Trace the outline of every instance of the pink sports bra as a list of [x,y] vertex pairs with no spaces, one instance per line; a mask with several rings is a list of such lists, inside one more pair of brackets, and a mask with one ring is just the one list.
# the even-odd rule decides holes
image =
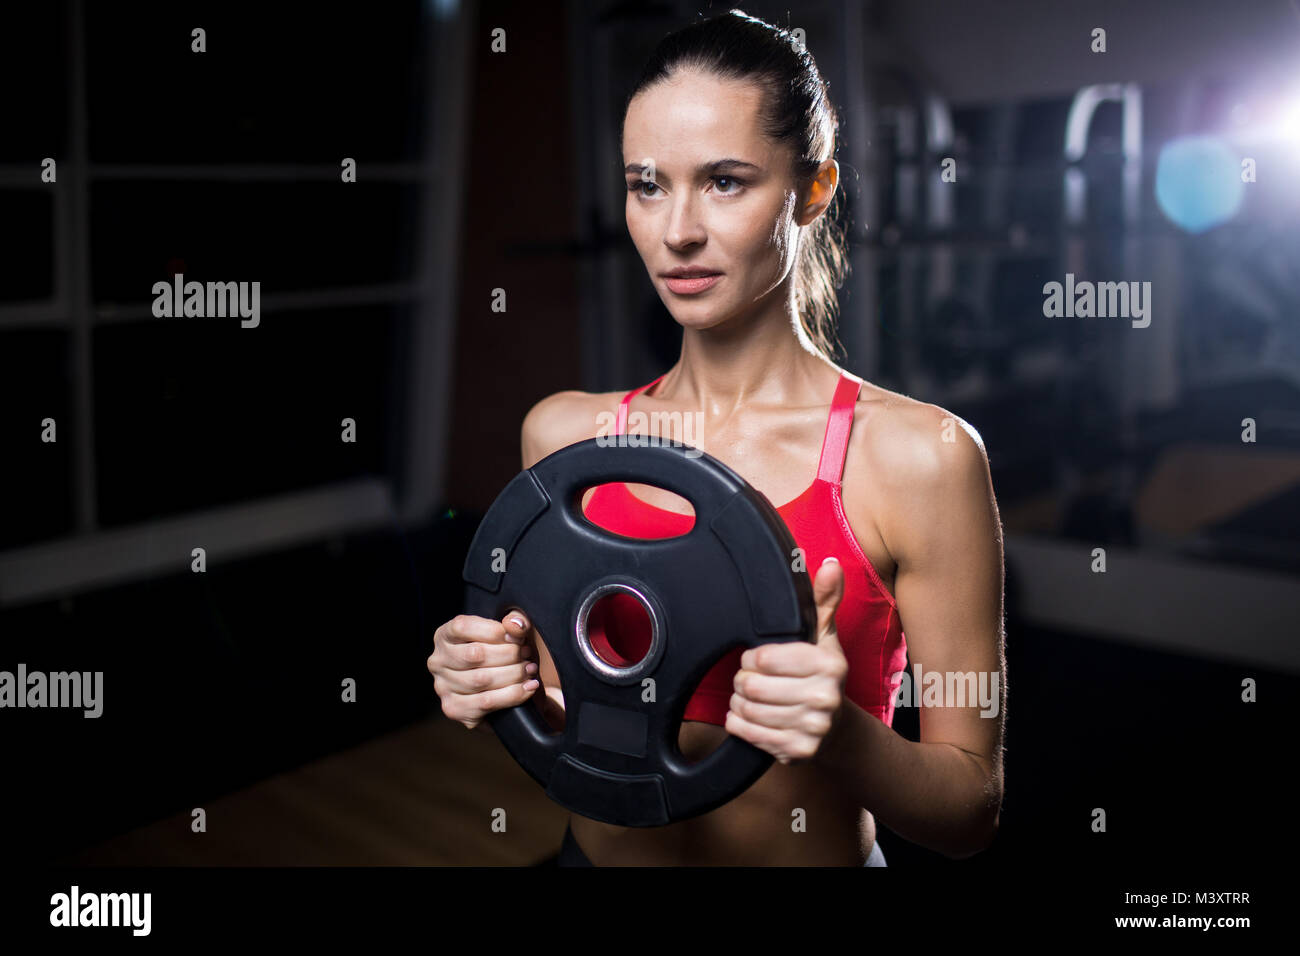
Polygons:
[[[851,531],[841,500],[841,479],[860,381],[842,373],[832,403],[823,439],[816,479],[798,496],[777,509],[804,554],[807,567],[812,575],[827,555],[837,557],[845,572],[845,592],[836,613],[837,633],[849,665],[845,688],[846,697],[891,726],[896,678],[906,667],[906,643],[895,601]],[[688,532],[694,516],[658,508],[633,494],[623,482],[597,486],[583,512],[592,522],[608,530],[633,537],[663,538]],[[641,659],[650,640],[648,620],[631,605],[618,605],[617,597],[633,602],[631,596],[615,596],[600,622],[592,621],[591,638],[598,651],[612,661]],[[724,725],[743,648],[737,648],[721,657],[705,676],[687,706],[683,719]],[[620,403],[615,433],[624,433],[630,398],[655,386],[664,375],[626,394]]]

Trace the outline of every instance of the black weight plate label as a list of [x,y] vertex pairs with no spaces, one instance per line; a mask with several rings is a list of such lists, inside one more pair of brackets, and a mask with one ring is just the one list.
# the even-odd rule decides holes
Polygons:
[[621,708],[610,707],[590,701],[582,701],[578,713],[578,742],[603,750],[641,759],[646,756],[649,722],[645,714]]

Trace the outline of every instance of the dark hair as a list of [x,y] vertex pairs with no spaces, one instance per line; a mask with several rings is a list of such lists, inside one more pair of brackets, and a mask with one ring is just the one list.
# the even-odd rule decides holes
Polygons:
[[[722,78],[755,80],[765,91],[759,117],[765,136],[793,147],[795,177],[801,194],[811,183],[817,167],[835,153],[839,120],[812,55],[797,42],[793,33],[735,9],[692,24],[666,36],[657,45],[623,105],[623,120],[633,98],[641,91],[683,70],[700,69]],[[846,239],[841,218],[841,189],[837,189],[832,203],[802,236],[794,270],[794,284],[799,324],[814,347],[830,359],[841,347],[834,332],[838,305],[836,291],[849,272]]]

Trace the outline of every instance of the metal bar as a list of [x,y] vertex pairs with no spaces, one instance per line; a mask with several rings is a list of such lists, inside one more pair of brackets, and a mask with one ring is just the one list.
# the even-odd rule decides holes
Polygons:
[[[592,119],[588,149],[593,167],[590,181],[598,192],[593,207],[599,211],[594,228],[603,232],[608,226],[624,234],[627,228],[623,208],[626,194],[622,170],[622,143],[617,141],[614,110],[608,108],[608,91],[624,89],[613,66],[615,32],[621,29],[637,29],[636,25],[626,27],[615,22],[593,29],[590,18],[588,24],[591,54],[588,58],[592,112],[576,114],[575,122],[581,128],[584,116]],[[590,391],[607,391],[641,384],[645,376],[642,355],[631,355],[632,323],[640,318],[633,305],[624,253],[613,247],[604,247],[596,264],[600,303],[593,330],[600,358],[595,369],[583,369],[592,373]],[[691,15],[683,9],[681,15],[683,23]],[[584,362],[592,355],[590,349],[584,349]],[[607,144],[613,152],[604,151]]]
[[377,478],[366,478],[292,494],[106,531],[101,531],[0,552],[0,606],[13,606],[160,575],[188,572],[193,547],[204,547],[209,567],[270,550],[305,544],[326,535],[368,530],[394,522],[395,513],[388,482]]
[[[424,285],[414,282],[396,282],[358,286],[345,286],[334,289],[313,289],[308,291],[279,293],[262,296],[260,309],[268,313],[367,305],[378,305],[405,302],[419,299]],[[0,328],[51,325],[61,326],[67,323],[67,313],[54,302],[36,302],[0,307]],[[150,304],[106,302],[93,307],[92,322],[97,325],[128,321],[154,320]],[[190,321],[208,321],[206,317]],[[157,321],[177,321],[173,318]]]
[[83,535],[93,532],[97,526],[96,499],[96,473],[94,457],[94,430],[92,346],[92,307],[90,285],[88,151],[88,125],[84,31],[85,19],[82,0],[74,0],[69,21],[69,51],[72,68],[69,86],[71,100],[69,112],[69,162],[65,165],[68,199],[69,300],[71,324],[70,361],[73,393],[69,421],[73,436],[73,496],[74,528]]
[[[260,296],[260,311],[268,314],[278,312],[406,302],[420,299],[423,286],[416,282],[397,282],[360,286],[342,286],[336,289],[314,289],[297,292],[284,292]],[[94,309],[94,320],[101,324],[127,321],[154,320],[151,303],[102,303]],[[174,317],[156,320],[169,322],[184,321],[214,321],[213,317],[178,319]],[[229,321],[226,317],[218,321]]]
[[27,301],[0,307],[0,329],[49,326],[60,327],[66,326],[69,321],[66,306],[61,306],[56,298],[47,300]]
[[460,247],[459,237],[463,197],[463,167],[468,116],[470,39],[474,11],[459,3],[438,5],[438,18],[425,20],[427,51],[433,59],[425,92],[426,117],[424,159],[429,174],[422,195],[416,268],[429,277],[419,282],[420,293],[410,326],[407,407],[402,473],[398,481],[401,521],[408,525],[425,520],[445,495],[448,447],[451,426]]
[[[144,180],[149,181],[213,181],[246,182],[320,181],[337,182],[341,174],[340,160],[332,164],[262,164],[192,165],[93,164],[88,168],[91,180],[112,181]],[[358,162],[358,182],[428,182],[439,173],[436,168],[414,163],[380,163]]]
[[[849,168],[857,174],[854,210],[857,221],[850,223],[850,232],[873,230],[878,227],[879,190],[876,172],[878,160],[871,138],[875,117],[869,57],[866,48],[868,0],[847,0],[844,5],[843,53],[846,82],[844,89],[846,113],[844,127]],[[847,353],[845,363],[865,379],[872,380],[879,376],[881,363],[881,332],[877,319],[879,258],[875,250],[866,244],[850,242],[848,248],[851,268],[846,287],[853,310],[853,321],[842,320],[841,338]],[[841,189],[851,179],[841,169]],[[840,316],[847,317],[847,309]]]
[[575,121],[571,126],[576,218],[575,226],[579,244],[591,249],[591,255],[577,257],[576,264],[579,295],[579,314],[580,382],[574,385],[589,391],[598,391],[611,387],[600,372],[609,360],[602,347],[603,327],[602,316],[607,314],[600,292],[604,264],[618,254],[601,244],[604,217],[599,197],[594,187],[596,176],[592,131],[580,118],[603,116],[594,103],[595,84],[592,75],[594,55],[578,56],[572,52],[591,50],[593,45],[591,20],[595,15],[586,0],[568,0],[566,7],[570,61],[570,100]]
[[1292,673],[1300,672],[1300,646],[1294,639],[1300,598],[1300,580],[1295,576],[1106,545],[1106,572],[1091,572],[1092,546],[1027,535],[1006,535],[1006,558],[1020,585],[1020,616],[1032,623],[1195,657],[1266,667]]

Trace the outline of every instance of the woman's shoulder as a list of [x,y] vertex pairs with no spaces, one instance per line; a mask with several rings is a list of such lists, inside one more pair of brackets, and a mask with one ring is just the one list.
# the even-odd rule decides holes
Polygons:
[[534,404],[524,416],[521,438],[526,468],[559,449],[595,436],[600,432],[605,417],[617,407],[626,391],[596,393],[577,390],[563,390],[546,396]]
[[855,419],[860,418],[866,427],[853,429],[851,443],[871,462],[873,475],[889,478],[901,487],[914,489],[936,483],[984,463],[986,455],[983,439],[975,428],[960,416],[943,407],[864,382],[855,411]]
[[904,554],[930,550],[962,515],[985,515],[984,505],[991,493],[991,481],[983,440],[973,426],[946,408],[873,386],[860,392],[846,465],[846,482],[866,482],[862,489],[850,489],[845,499],[865,510],[858,520],[874,522],[884,547],[892,560],[883,564],[896,566]]

